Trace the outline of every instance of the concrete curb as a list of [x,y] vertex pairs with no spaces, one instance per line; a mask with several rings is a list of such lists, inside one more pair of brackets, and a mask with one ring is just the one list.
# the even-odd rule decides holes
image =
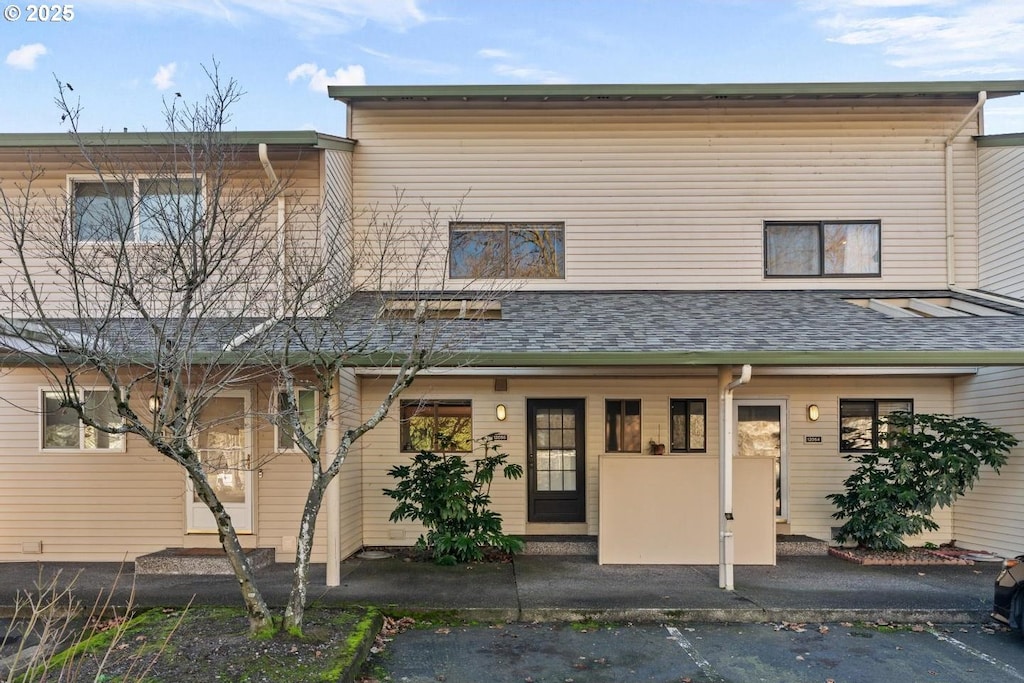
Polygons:
[[338,679],[338,683],[354,683],[368,658],[372,647],[383,626],[383,616],[378,610],[371,610],[360,621],[356,628],[361,630],[363,636],[351,653],[351,659],[341,673]]
[[982,610],[872,609],[714,608],[666,609],[658,608],[611,608],[607,609],[553,608],[526,608],[520,609],[478,608],[444,609],[422,607],[400,608],[393,605],[380,608],[383,613],[428,620],[432,617],[454,622],[515,623],[545,623],[595,621],[622,623],[826,623],[852,622],[907,624],[946,623],[984,623],[990,619],[989,612]]

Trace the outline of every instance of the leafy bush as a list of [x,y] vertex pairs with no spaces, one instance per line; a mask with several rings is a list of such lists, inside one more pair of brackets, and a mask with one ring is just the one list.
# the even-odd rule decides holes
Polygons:
[[489,491],[496,471],[500,468],[505,479],[519,479],[523,473],[523,466],[507,463],[508,453],[501,453],[491,435],[481,440],[484,456],[469,463],[458,454],[439,453],[423,450],[415,456],[410,464],[395,466],[387,474],[400,481],[394,489],[384,489],[384,493],[399,502],[389,517],[392,522],[406,520],[421,521],[428,531],[417,540],[417,547],[426,551],[439,565],[482,560],[487,547],[510,553],[521,551],[523,540],[502,533],[502,516],[489,508],[491,502]]
[[832,515],[835,519],[846,519],[835,539],[842,543],[852,539],[861,547],[883,550],[904,550],[903,538],[939,529],[930,515],[935,508],[948,506],[977,482],[981,465],[987,465],[997,472],[1006,461],[1010,449],[1018,444],[1018,440],[1006,432],[974,418],[898,412],[881,419],[889,437],[875,452],[851,453],[842,457],[857,463],[857,468],[844,482],[846,492],[827,496],[839,510]]

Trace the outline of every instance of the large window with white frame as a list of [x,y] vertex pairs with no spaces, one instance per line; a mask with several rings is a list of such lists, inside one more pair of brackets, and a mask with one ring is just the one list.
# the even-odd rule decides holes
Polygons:
[[822,221],[768,222],[764,223],[764,272],[767,277],[862,277],[880,276],[881,230],[880,220],[862,221]]
[[79,240],[87,242],[166,242],[197,231],[202,226],[204,206],[202,180],[197,177],[140,177],[129,178],[70,177],[69,182],[73,228]]
[[[124,434],[111,434],[79,420],[78,413],[65,403],[61,393],[42,389],[40,393],[41,410],[40,445],[43,450],[108,450],[123,451],[125,446]],[[78,391],[85,413],[93,422],[115,428],[122,422],[118,414],[114,392],[107,390],[95,390],[84,389]]]
[[[311,440],[315,440],[317,433],[317,428],[319,401],[318,393],[315,389],[305,388],[296,388],[294,394],[294,401],[298,412],[303,434]],[[275,441],[278,451],[296,451],[300,449],[297,444],[296,434],[289,420],[285,419],[280,419],[275,426]],[[288,393],[280,389],[277,393],[277,409],[280,416],[288,411]]]

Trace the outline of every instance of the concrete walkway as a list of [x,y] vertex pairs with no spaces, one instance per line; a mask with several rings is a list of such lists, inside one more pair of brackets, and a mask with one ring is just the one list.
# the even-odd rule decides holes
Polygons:
[[[717,566],[599,566],[593,557],[524,555],[507,564],[482,564],[445,567],[393,558],[379,560],[349,559],[341,564],[341,587],[325,588],[325,565],[312,566],[310,603],[324,605],[374,605],[391,612],[441,612],[478,620],[535,621],[593,618],[612,621],[777,622],[854,621],[927,622],[977,622],[988,620],[998,563],[980,563],[973,566],[936,565],[903,567],[861,566],[828,556],[782,556],[775,567],[735,567],[735,592],[718,589]],[[134,580],[135,603],[140,606],[180,606],[192,599],[204,604],[242,604],[233,577],[134,575],[131,563],[118,581],[119,565],[106,563],[0,563],[0,613],[9,613],[19,592],[32,589],[39,579],[60,572],[62,583],[75,578],[75,594],[86,604],[115,585],[115,604],[125,605]],[[292,565],[277,564],[257,572],[260,587],[271,605],[284,605],[290,586]]]

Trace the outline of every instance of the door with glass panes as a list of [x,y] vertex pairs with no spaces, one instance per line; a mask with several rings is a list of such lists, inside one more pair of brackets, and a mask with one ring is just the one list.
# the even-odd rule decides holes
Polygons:
[[528,521],[540,523],[555,522],[585,522],[585,469],[584,424],[585,403],[583,399],[532,399],[527,401],[528,436],[527,441]]

